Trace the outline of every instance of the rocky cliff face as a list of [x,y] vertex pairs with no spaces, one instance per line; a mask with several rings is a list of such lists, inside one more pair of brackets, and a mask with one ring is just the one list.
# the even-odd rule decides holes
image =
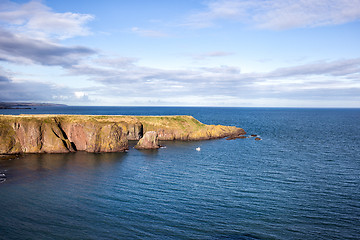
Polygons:
[[157,132],[153,131],[147,131],[141,139],[140,139],[135,147],[137,149],[156,149],[160,148],[160,146],[158,140],[158,136]]
[[72,123],[64,122],[62,130],[67,133],[68,139],[73,145],[75,150],[81,151],[94,152],[116,152],[123,151],[128,148],[128,143],[127,134],[121,124],[114,123],[94,122],[70,122]]
[[212,125],[207,125],[200,122],[191,116],[142,116],[136,118],[143,124],[144,132],[150,131],[154,131],[158,133],[158,140],[183,140],[187,141],[196,140],[203,140],[221,138],[231,136],[243,135],[247,133],[241,128],[236,127],[232,126]]
[[120,152],[128,149],[128,140],[140,140],[145,132],[155,131],[159,140],[199,140],[246,134],[243,129],[235,127],[208,125],[203,124],[190,116],[160,116],[153,117],[117,116],[98,116],[76,115],[0,115],[0,154],[35,153],[63,153],[76,151],[99,152]]

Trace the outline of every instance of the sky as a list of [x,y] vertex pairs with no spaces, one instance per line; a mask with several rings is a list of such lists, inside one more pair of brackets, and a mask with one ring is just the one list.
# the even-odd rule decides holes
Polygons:
[[171,0],[106,0],[102,1],[94,0],[30,0],[0,0],[0,101],[61,103],[69,105],[88,106],[195,106],[242,107],[360,107],[360,0]]

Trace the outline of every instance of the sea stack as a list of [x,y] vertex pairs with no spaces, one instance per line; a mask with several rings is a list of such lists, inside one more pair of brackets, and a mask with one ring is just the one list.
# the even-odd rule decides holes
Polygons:
[[137,149],[156,149],[160,148],[160,146],[158,140],[158,136],[157,132],[153,131],[148,131],[150,132],[146,132],[142,138],[139,141],[135,147]]

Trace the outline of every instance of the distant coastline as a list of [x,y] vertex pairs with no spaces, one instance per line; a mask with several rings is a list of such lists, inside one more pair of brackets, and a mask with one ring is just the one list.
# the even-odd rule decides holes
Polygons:
[[23,102],[0,102],[0,109],[32,109],[32,107],[47,106],[68,106],[64,104],[44,103],[40,103],[24,102]]

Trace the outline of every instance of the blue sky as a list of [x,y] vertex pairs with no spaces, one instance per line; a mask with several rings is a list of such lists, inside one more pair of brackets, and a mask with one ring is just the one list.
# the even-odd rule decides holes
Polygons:
[[151,1],[139,0],[106,0],[18,1],[0,0],[0,101],[52,102],[74,105],[125,106],[224,106],[247,107],[360,107],[360,0],[304,0],[298,1],[276,0],[272,1],[262,0],[176,0],[172,1],[158,0]]

